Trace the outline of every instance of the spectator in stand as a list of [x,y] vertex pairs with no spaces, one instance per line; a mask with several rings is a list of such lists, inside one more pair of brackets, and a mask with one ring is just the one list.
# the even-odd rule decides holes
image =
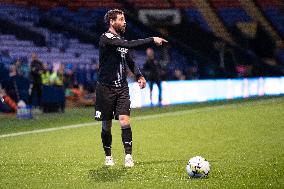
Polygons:
[[24,78],[29,78],[29,71],[30,73],[29,67],[27,63],[27,60],[23,59],[25,58],[20,58],[18,57],[15,63],[18,75],[21,76],[26,77]]
[[22,62],[20,58],[17,58],[15,64],[18,75],[21,75],[22,77],[23,73],[22,66]]
[[189,80],[194,80],[199,79],[199,74],[198,65],[196,61],[194,59],[193,64],[194,65],[189,65],[191,66],[187,67],[186,72],[186,79]]
[[44,63],[43,66],[43,70],[41,74],[42,84],[44,85],[48,85],[46,86],[50,85],[50,71],[47,63]]
[[91,85],[93,89],[93,92],[95,92],[97,80],[98,71],[99,67],[99,64],[97,63],[93,63],[91,66]]
[[97,63],[93,64],[92,65],[92,78],[93,82],[95,82],[96,84],[97,80],[98,72],[99,68],[99,64]]
[[218,70],[217,77],[222,78],[233,78],[237,76],[236,69],[237,60],[235,55],[234,50],[228,47],[225,42],[221,41],[218,41],[214,43],[214,48],[217,53],[218,57]]
[[86,80],[84,87],[89,93],[94,93],[95,91],[95,83],[93,81],[93,77],[92,79],[93,73],[93,69],[91,64],[86,64],[85,70]]
[[54,70],[50,77],[50,81],[51,85],[52,85],[59,89],[62,98],[63,98],[61,103],[59,104],[61,112],[64,112],[65,110],[65,98],[64,81],[64,70],[65,68],[63,64],[59,64],[59,67],[54,69]]
[[76,83],[75,82],[75,78],[74,73],[72,69],[73,68],[67,68],[64,75],[64,87],[65,89],[69,88],[69,89],[73,88]]
[[224,57],[224,63],[225,77],[228,78],[233,78],[237,77],[237,75],[236,66],[238,61],[237,60],[233,49],[227,48],[226,50],[225,48]]
[[55,86],[62,87],[63,87],[64,77],[64,69],[65,69],[63,64],[59,64],[58,68],[55,68],[53,71],[53,72],[50,77],[50,83]]
[[16,107],[12,104],[23,103],[27,102],[28,98],[29,80],[18,74],[16,65],[15,64],[11,64],[9,68],[9,76],[3,80],[2,84],[3,88],[5,91],[6,96],[9,96],[10,99],[9,102],[14,102],[11,104],[8,103],[8,104],[15,112],[17,108],[17,104]]
[[147,55],[146,61],[143,68],[145,77],[149,82],[150,88],[150,96],[151,106],[153,105],[152,100],[152,96],[153,86],[156,82],[159,92],[159,105],[161,105],[162,97],[161,78],[162,68],[160,64],[156,59],[155,61],[155,54],[153,49],[151,48],[147,48],[146,51],[146,57]]
[[174,75],[173,80],[185,80],[186,78],[182,71],[180,69],[176,68],[174,71]]
[[37,100],[39,108],[41,108],[42,88],[42,83],[41,74],[43,70],[43,66],[42,62],[38,60],[37,54],[34,51],[32,54],[32,61],[30,65],[30,74],[31,82],[30,91],[29,104],[32,104],[33,102],[33,98],[36,93],[37,95]]
[[3,83],[3,87],[8,95],[17,103],[20,99],[17,86],[16,83],[16,78],[18,74],[17,73],[16,65],[15,64],[11,64],[13,65],[10,65],[9,70],[9,78],[6,79]]

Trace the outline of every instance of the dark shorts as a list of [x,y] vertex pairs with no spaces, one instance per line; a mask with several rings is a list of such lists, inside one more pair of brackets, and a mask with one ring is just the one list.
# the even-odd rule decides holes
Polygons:
[[96,93],[95,115],[95,119],[99,121],[105,121],[114,119],[114,118],[118,120],[118,116],[121,115],[130,115],[130,102],[129,89],[127,85],[119,88],[108,86],[98,83],[97,82]]

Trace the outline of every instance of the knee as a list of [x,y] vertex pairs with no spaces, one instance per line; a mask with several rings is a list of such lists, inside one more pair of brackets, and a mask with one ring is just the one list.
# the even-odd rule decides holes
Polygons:
[[129,128],[130,122],[129,116],[125,115],[120,115],[119,117],[119,121],[122,128],[126,126],[128,126]]

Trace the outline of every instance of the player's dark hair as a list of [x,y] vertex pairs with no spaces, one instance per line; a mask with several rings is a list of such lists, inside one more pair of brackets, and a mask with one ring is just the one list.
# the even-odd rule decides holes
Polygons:
[[110,10],[105,14],[104,19],[105,24],[109,27],[110,23],[110,20],[114,20],[118,17],[116,16],[120,14],[124,14],[124,12],[122,10],[118,9],[114,9]]

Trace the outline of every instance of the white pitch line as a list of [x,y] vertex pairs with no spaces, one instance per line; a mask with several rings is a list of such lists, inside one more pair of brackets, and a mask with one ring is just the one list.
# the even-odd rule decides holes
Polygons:
[[[40,129],[28,131],[19,132],[6,134],[0,135],[0,138],[5,138],[19,136],[31,134],[42,133],[50,132],[55,131],[70,129],[93,126],[100,124],[100,122],[90,122],[86,123],[80,124],[69,125],[58,127],[48,128],[44,129]],[[159,118],[169,116],[184,115],[184,114],[200,112],[210,111],[213,107],[209,108],[203,108],[187,110],[171,112],[162,113],[150,115],[133,117],[131,120],[135,120],[137,121],[141,120]],[[219,109],[221,107],[219,106],[218,106]],[[215,110],[217,107],[214,108]]]
[[[187,114],[191,113],[206,112],[215,111],[215,110],[224,108],[225,107],[236,107],[240,105],[238,104],[232,104],[228,105],[221,105],[209,107],[186,110],[171,112],[161,113],[150,115],[140,116],[134,117],[130,120],[134,120],[138,121],[141,120],[158,118],[170,116],[174,116]],[[99,123],[101,122],[87,122],[89,123],[76,124],[50,128],[33,130],[29,131],[19,132],[6,134],[0,135],[0,139],[3,138],[13,137],[17,136],[21,136],[30,134],[43,133],[55,131],[70,129],[93,126],[101,124]],[[261,101],[249,103],[250,105],[255,104],[264,104],[271,103],[271,100],[267,100],[265,101]]]
[[69,125],[58,127],[42,129],[28,131],[12,133],[8,134],[0,135],[0,138],[4,138],[18,136],[27,135],[29,134],[42,133],[55,131],[69,129],[75,128],[86,127],[96,125],[100,123],[98,122],[88,122],[90,123],[77,124],[73,125]]

